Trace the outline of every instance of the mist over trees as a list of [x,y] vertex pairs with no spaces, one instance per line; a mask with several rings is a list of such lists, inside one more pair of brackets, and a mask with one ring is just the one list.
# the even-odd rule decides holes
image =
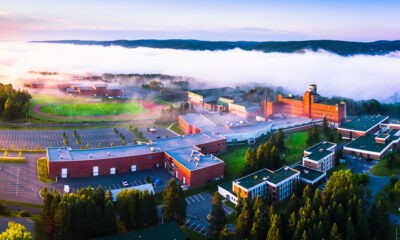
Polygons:
[[11,84],[4,84],[0,83],[0,116],[8,120],[13,120],[24,117],[26,116],[28,109],[29,100],[31,99],[31,95],[27,91],[14,89]]
[[[235,233],[237,239],[299,239],[388,239],[388,216],[381,208],[379,204],[369,205],[365,199],[366,195],[363,184],[358,181],[358,176],[354,175],[350,170],[342,170],[334,172],[323,191],[314,188],[310,185],[306,185],[302,189],[299,185],[284,208],[275,207],[270,201],[257,198],[252,200],[248,199],[239,199],[237,207],[238,215]],[[219,236],[227,236],[223,228]],[[230,239],[234,239],[231,234]]]

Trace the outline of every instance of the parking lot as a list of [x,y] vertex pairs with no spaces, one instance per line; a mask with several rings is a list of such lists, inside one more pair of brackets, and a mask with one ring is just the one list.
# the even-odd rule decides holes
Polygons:
[[[78,149],[82,146],[86,147],[87,145],[92,148],[103,147],[110,147],[112,142],[114,146],[122,146],[123,144],[120,134],[124,136],[126,145],[132,145],[134,139],[138,140],[140,139],[128,129],[124,128],[117,128],[118,133],[114,133],[114,128],[100,128],[96,129],[78,129],[76,130],[80,138],[81,143],[79,145],[73,135],[74,130],[70,129],[66,130],[0,130],[0,148],[11,149],[12,147],[15,149],[36,149],[38,145],[41,149],[45,149],[47,147],[63,147],[63,141],[62,134],[65,133],[69,142],[69,147],[76,149]],[[147,128],[139,128],[145,138],[152,140],[156,139],[176,136],[175,134],[165,128],[157,127],[155,132],[147,131]]]
[[42,203],[42,199],[39,196],[39,190],[46,185],[37,180],[38,176],[37,175],[36,159],[39,157],[43,157],[43,154],[26,154],[24,155],[27,159],[27,163],[20,164],[14,163],[0,163],[0,198],[12,201],[17,201],[35,203],[39,204]]
[[125,180],[128,182],[128,187],[136,186],[144,184],[147,177],[156,178],[160,179],[160,184],[154,187],[154,192],[159,192],[164,190],[168,182],[173,176],[163,169],[162,168],[154,170],[148,170],[131,173],[127,173],[114,175],[101,176],[80,178],[76,178],[60,179],[54,186],[59,189],[62,194],[64,185],[69,185],[72,192],[76,191],[77,189],[89,186],[96,187],[100,186],[106,190],[119,189],[124,188],[122,181]]
[[[210,225],[208,221],[207,216],[211,211],[212,199],[212,195],[208,192],[203,192],[186,197],[187,209],[187,219],[184,225],[192,230],[209,237],[209,229]],[[230,207],[224,204],[222,205],[226,215],[232,214],[234,210]]]

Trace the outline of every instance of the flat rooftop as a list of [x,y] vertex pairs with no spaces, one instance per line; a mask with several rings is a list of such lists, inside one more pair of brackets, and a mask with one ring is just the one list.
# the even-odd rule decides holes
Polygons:
[[388,140],[384,143],[377,143],[375,139],[378,136],[371,134],[367,134],[364,136],[359,137],[353,141],[347,144],[344,148],[350,148],[367,151],[378,153],[379,153],[394,141],[398,141],[400,137],[400,130],[396,130],[392,129],[385,133],[389,135],[389,136]]
[[341,126],[337,129],[344,129],[358,131],[365,132],[370,129],[389,118],[389,116],[377,115],[362,115],[364,116],[351,117],[346,119],[342,121]]
[[132,146],[122,146],[106,148],[81,149],[61,148],[54,147],[48,148],[48,153],[49,161],[59,161],[88,160],[92,160],[112,158],[126,157],[131,156],[147,154],[152,153],[151,148],[146,145],[134,145]]
[[239,133],[245,133],[255,131],[259,131],[260,129],[270,127],[273,123],[270,121],[262,121],[253,123],[246,120],[235,115],[227,113],[221,114],[217,113],[203,114],[189,113],[181,116],[186,122],[197,127],[206,134],[214,137],[218,137],[219,135]]
[[242,106],[246,108],[247,110],[252,109],[260,109],[260,105],[256,103],[246,101],[242,100],[238,101],[235,101],[231,103],[228,104]]
[[299,172],[288,167],[283,167],[275,171],[272,171],[268,169],[263,169],[246,176],[236,180],[234,182],[243,187],[246,189],[248,189],[257,185],[263,182],[267,181],[274,184],[277,184],[294,175],[298,173]]
[[307,158],[316,161],[320,160],[329,155],[333,153],[333,151],[329,149],[336,145],[335,144],[329,142],[323,141],[305,150],[305,151],[311,153],[305,157]]
[[186,168],[191,171],[211,166],[219,164],[224,163],[222,160],[210,154],[205,155],[201,153],[200,154],[200,149],[196,147],[185,147],[187,148],[183,148],[167,151],[165,152],[181,164]]
[[226,87],[222,88],[214,88],[206,89],[194,90],[190,90],[188,91],[202,96],[206,98],[206,97],[215,96],[225,96],[233,94],[235,95],[241,93],[241,91],[237,89],[229,87]]
[[300,178],[302,178],[310,181],[314,181],[317,179],[322,177],[326,175],[326,173],[310,168],[304,166],[299,164],[292,168],[298,170],[300,173]]
[[197,133],[197,134],[177,136],[175,137],[168,138],[156,140],[152,140],[152,146],[155,147],[159,148],[164,151],[168,151],[182,148],[195,146],[210,142],[224,139],[223,137],[219,136],[213,136],[207,135],[203,133]]

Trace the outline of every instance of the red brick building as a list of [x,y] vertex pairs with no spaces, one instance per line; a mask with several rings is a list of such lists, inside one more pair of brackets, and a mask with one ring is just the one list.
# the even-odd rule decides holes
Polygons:
[[303,95],[302,99],[297,99],[289,97],[283,97],[282,94],[279,94],[276,102],[270,102],[265,98],[264,105],[264,113],[266,117],[276,114],[281,114],[285,116],[302,116],[310,118],[321,118],[326,117],[329,122],[338,123],[343,119],[346,118],[346,103],[342,102],[334,105],[319,103],[319,96],[317,92],[317,85],[310,85],[308,90]]
[[213,155],[226,151],[226,140],[222,138],[211,137],[201,133],[196,134],[158,140],[151,142],[146,145],[123,146],[110,148],[92,149],[47,148],[47,166],[49,177],[54,178],[84,177],[132,172],[163,167],[179,180],[190,187],[198,187],[206,184],[211,181],[222,178],[224,174],[224,162]]

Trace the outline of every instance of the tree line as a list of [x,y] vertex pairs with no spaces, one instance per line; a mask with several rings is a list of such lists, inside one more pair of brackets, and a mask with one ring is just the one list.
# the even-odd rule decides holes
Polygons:
[[[87,239],[116,234],[118,232],[132,231],[157,225],[159,221],[157,210],[157,202],[155,196],[147,191],[141,191],[133,189],[124,189],[117,195],[115,204],[112,201],[112,195],[110,191],[105,192],[101,187],[95,188],[88,187],[77,190],[76,193],[60,194],[58,190],[49,191],[45,188],[40,192],[44,198],[42,211],[40,216],[43,229],[47,239],[63,240],[64,239]],[[175,180],[171,179],[168,183],[163,196],[163,221],[169,221],[176,220],[180,225],[184,223],[186,216],[186,203],[183,191]]]
[[[280,156],[280,152],[284,151],[285,147],[284,140],[284,135],[282,129],[279,129],[277,134],[273,133],[265,144],[260,144],[256,150],[250,147],[247,150],[245,156],[245,166],[242,174],[245,175],[261,169],[266,168],[273,170],[275,170],[283,166],[284,163]],[[277,139],[276,139],[275,135],[277,135]]]
[[322,192],[309,185],[302,187],[298,186],[295,192],[288,201],[283,210],[270,203],[270,201],[258,198],[252,200],[248,199],[239,199],[239,203],[236,207],[237,213],[236,227],[234,233],[229,233],[226,225],[222,227],[221,224],[215,224],[225,221],[224,216],[220,216],[220,220],[211,222],[213,231],[213,238],[218,239],[265,239],[269,240],[286,239],[304,240],[309,239],[388,239],[388,230],[389,224],[387,215],[382,209],[380,204],[372,204],[372,206],[365,200],[366,194],[364,190],[364,186],[350,170],[340,170],[333,174]]
[[0,83],[0,116],[5,118],[7,120],[13,120],[24,117],[26,116],[28,109],[29,100],[31,99],[31,95],[27,91],[23,90],[17,90],[13,88],[12,84],[4,84]]

